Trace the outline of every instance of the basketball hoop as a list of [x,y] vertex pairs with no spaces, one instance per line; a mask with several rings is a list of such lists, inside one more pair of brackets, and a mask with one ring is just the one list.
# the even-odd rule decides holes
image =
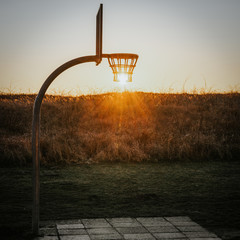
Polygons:
[[135,68],[138,57],[138,55],[137,54],[121,53],[116,53],[112,54],[103,54],[103,57],[107,57],[108,59],[109,64],[112,69],[114,76],[114,81],[117,82],[132,82],[132,76],[134,68]]
[[96,18],[96,55],[85,56],[76,58],[64,63],[56,69],[48,77],[43,84],[35,100],[33,110],[32,135],[32,148],[33,170],[32,185],[33,183],[33,195],[32,218],[32,229],[34,236],[39,236],[39,223],[40,201],[40,152],[39,154],[40,146],[40,115],[41,105],[46,92],[51,83],[63,72],[68,69],[76,65],[89,62],[95,62],[97,66],[100,64],[103,58],[108,58],[109,65],[112,69],[114,76],[114,81],[124,83],[128,82],[132,82],[132,75],[138,59],[138,55],[125,53],[105,54],[102,53],[103,21],[103,4],[100,5]]

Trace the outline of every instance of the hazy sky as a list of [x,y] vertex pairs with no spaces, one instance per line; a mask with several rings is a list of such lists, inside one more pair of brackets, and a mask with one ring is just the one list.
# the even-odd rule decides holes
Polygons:
[[[149,91],[179,91],[206,88],[206,90],[227,91],[240,87],[240,0],[234,0],[111,0],[0,0],[0,28],[1,32],[0,57],[0,91],[28,92],[37,92],[50,73],[63,63],[77,57],[95,54],[95,24],[96,16],[100,3],[103,3],[104,16],[103,37],[103,53],[129,52],[139,54],[139,59],[133,77],[133,83],[127,84],[127,88],[136,90]],[[76,66],[68,70],[59,76],[49,88],[48,93],[87,93],[111,91],[121,86],[113,81],[113,74],[105,58],[98,67],[93,63],[87,63]]]

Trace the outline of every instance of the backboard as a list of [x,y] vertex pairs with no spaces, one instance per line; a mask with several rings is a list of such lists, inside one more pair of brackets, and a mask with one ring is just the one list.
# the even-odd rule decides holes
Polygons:
[[97,65],[101,63],[102,59],[102,38],[103,22],[103,4],[100,4],[100,5],[96,18],[96,51],[97,61],[96,63]]

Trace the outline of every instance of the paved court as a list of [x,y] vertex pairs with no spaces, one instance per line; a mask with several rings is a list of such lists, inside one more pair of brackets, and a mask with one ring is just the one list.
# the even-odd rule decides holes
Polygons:
[[144,218],[140,217],[138,218],[108,218],[86,219],[58,221],[54,224],[45,225],[44,227],[40,228],[41,237],[34,238],[37,240],[144,240],[175,239],[182,240],[186,239],[195,240],[221,240],[218,236],[208,231],[192,220],[188,217],[148,217]]

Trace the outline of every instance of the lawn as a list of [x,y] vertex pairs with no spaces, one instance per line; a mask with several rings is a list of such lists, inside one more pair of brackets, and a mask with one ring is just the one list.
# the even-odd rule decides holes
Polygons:
[[[225,238],[230,238],[231,232],[240,230],[240,163],[219,161],[205,162],[190,162],[186,161],[181,163],[177,162],[147,163],[110,163],[71,165],[64,167],[45,167],[41,169],[41,221],[63,219],[111,217],[164,216],[188,216],[203,226]],[[27,167],[20,167],[16,168],[0,168],[0,217],[1,234],[9,237],[4,239],[27,239],[31,230],[31,206],[32,202],[31,169]]]

